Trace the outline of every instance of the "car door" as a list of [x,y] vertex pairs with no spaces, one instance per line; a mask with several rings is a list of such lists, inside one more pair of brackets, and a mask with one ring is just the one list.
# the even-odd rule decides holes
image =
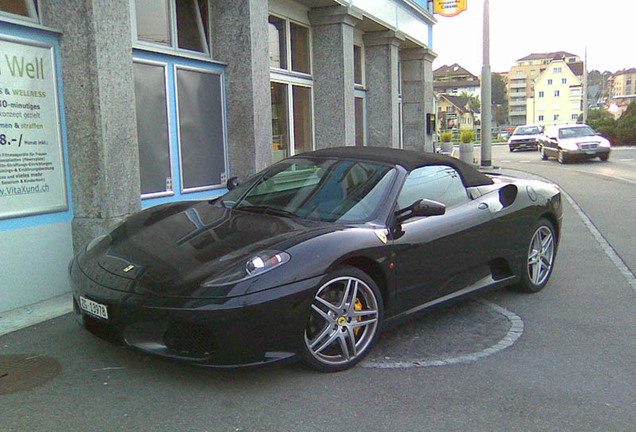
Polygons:
[[553,127],[546,128],[542,141],[542,144],[546,153],[550,156],[556,156],[558,153],[558,141],[557,136],[558,130]]
[[398,199],[398,208],[405,208],[419,199],[428,199],[446,204],[446,211],[444,215],[424,217],[413,217],[397,225],[393,231],[394,260],[396,272],[397,294],[401,309],[406,310],[431,301],[467,287],[485,272],[484,262],[491,254],[488,249],[492,218],[487,205],[477,200],[472,200],[463,184],[457,171],[450,166],[436,165],[419,168],[411,172],[404,185]]

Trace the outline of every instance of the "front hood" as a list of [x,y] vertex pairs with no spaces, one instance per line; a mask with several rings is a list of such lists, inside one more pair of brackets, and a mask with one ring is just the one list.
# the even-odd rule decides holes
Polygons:
[[[324,224],[308,221],[247,212],[220,207],[208,202],[194,202],[163,206],[156,209],[150,209],[133,216],[125,223],[112,232],[108,239],[84,254],[80,259],[80,266],[88,276],[99,282],[99,274],[106,272],[111,278],[106,284],[113,288],[125,291],[172,296],[192,295],[202,281],[234,265],[244,265],[246,261],[264,250],[284,250],[307,238],[312,237],[333,229]],[[112,280],[121,280],[118,285]]]
[[540,137],[537,135],[514,135],[510,137],[510,141],[523,141],[532,140],[536,140]]

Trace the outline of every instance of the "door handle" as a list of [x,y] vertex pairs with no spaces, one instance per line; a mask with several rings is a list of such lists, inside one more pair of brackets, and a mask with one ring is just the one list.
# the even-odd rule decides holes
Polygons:
[[483,202],[479,204],[478,209],[483,210],[488,208],[489,207],[487,203]]

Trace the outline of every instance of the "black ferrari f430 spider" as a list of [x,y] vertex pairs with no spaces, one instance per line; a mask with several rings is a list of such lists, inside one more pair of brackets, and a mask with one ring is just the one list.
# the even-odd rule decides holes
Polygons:
[[487,288],[513,286],[524,292],[538,292],[547,284],[554,266],[561,230],[562,211],[560,191],[554,184],[485,174],[452,157],[392,149],[348,147],[319,150],[287,158],[258,173],[240,185],[230,180],[227,194],[212,200],[177,202],[149,208],[131,216],[108,233],[93,240],[70,264],[75,311],[82,325],[92,331],[146,352],[205,365],[226,367],[261,364],[296,356],[318,371],[338,371],[354,366],[370,351],[383,324],[431,306]]

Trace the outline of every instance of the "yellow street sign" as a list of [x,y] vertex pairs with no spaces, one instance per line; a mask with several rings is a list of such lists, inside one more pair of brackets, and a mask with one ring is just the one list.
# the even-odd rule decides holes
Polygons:
[[467,0],[434,0],[434,13],[447,17],[452,17],[457,15],[467,9]]

